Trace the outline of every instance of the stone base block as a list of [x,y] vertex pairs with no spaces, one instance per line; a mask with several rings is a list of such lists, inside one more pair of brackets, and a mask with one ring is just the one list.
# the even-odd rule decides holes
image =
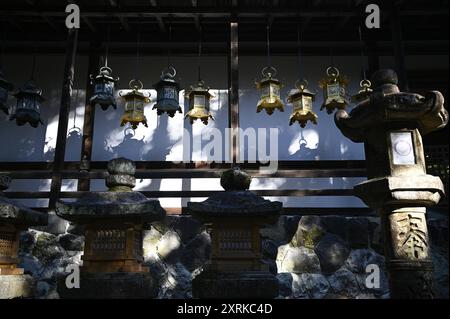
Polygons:
[[209,271],[210,272],[205,272],[197,276],[192,283],[194,298],[209,299],[236,298],[248,298],[271,299],[278,296],[278,280],[274,275],[268,272],[254,272],[232,273],[216,273]]
[[0,299],[24,298],[28,298],[33,296],[33,286],[34,282],[32,277],[29,275],[0,275]]
[[158,287],[150,273],[82,273],[80,275],[80,288],[67,288],[65,281],[65,277],[58,278],[58,286],[57,288],[60,298],[65,299],[150,299],[156,297],[158,292]]

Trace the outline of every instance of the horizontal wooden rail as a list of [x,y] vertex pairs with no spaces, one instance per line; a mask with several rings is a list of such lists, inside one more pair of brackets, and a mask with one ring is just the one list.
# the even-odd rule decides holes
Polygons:
[[[284,196],[354,196],[353,189],[318,189],[296,190],[284,190],[273,189],[269,190],[252,190],[253,193],[262,196],[277,196],[279,197]],[[150,198],[157,198],[178,197],[182,198],[193,197],[208,197],[215,193],[224,192],[222,191],[215,191],[207,190],[205,191],[140,191],[141,193]],[[41,192],[20,192],[8,191],[4,193],[7,198],[24,199],[48,198],[51,193],[47,191]],[[66,192],[60,192],[60,198],[79,198],[88,192],[74,192],[68,191]]]

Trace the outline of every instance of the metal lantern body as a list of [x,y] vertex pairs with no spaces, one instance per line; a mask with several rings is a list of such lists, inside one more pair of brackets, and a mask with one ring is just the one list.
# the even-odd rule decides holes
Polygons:
[[9,108],[7,107],[7,103],[9,92],[13,89],[13,85],[4,78],[3,75],[2,71],[0,69],[0,108],[4,113],[8,115],[9,113]]
[[157,101],[153,108],[157,110],[157,114],[160,115],[166,112],[170,117],[174,117],[175,112],[183,113],[181,107],[179,104],[179,97],[180,85],[174,78],[176,74],[176,70],[171,66],[168,71],[163,71],[160,78],[160,81],[156,83],[153,87],[157,92]]
[[263,109],[265,109],[267,114],[271,115],[275,109],[278,109],[282,112],[284,112],[284,105],[280,97],[280,90],[282,86],[282,83],[274,77],[276,76],[276,69],[272,67],[265,67],[262,71],[263,78],[258,82],[256,84],[257,89],[261,92],[261,96],[258,102],[257,107],[258,114]]
[[145,127],[148,127],[146,118],[144,114],[144,108],[145,104],[150,103],[150,98],[146,96],[140,91],[143,86],[142,82],[138,80],[133,80],[129,82],[131,91],[124,95],[119,94],[125,102],[125,110],[124,114],[121,119],[121,126],[123,126],[127,123],[130,123],[131,127],[135,130],[141,122]]
[[191,86],[189,91],[184,94],[187,96],[189,101],[189,111],[184,118],[189,118],[191,125],[195,120],[200,119],[206,126],[208,123],[208,118],[214,119],[210,113],[210,100],[213,96],[209,92],[209,88],[204,88],[204,83],[201,79],[195,87]]
[[352,98],[352,102],[357,103],[361,102],[369,98],[373,91],[371,87],[371,83],[369,80],[365,79],[360,82],[360,89],[357,94],[353,95]]
[[99,74],[94,77],[93,75],[90,76],[91,80],[91,83],[94,87],[94,95],[90,99],[90,103],[93,105],[100,105],[103,110],[107,110],[111,105],[115,110],[117,107],[116,102],[114,96],[115,83],[120,79],[112,77],[112,71],[109,67],[105,66],[99,69]]
[[29,80],[18,92],[14,94],[17,100],[15,111],[9,120],[16,120],[17,125],[22,126],[28,123],[34,128],[38,127],[39,123],[44,124],[40,116],[40,111],[41,103],[46,100],[42,96],[42,89],[37,88],[33,80]]
[[323,90],[324,97],[324,101],[321,107],[321,110],[326,108],[328,114],[330,114],[336,109],[345,109],[349,102],[346,96],[346,91],[345,91],[348,81],[346,77],[341,75],[340,74],[338,69],[334,67],[329,67],[326,72],[328,76],[324,78],[318,83]]
[[297,121],[303,129],[305,127],[307,122],[310,121],[316,125],[318,117],[312,109],[316,94],[312,92],[307,89],[307,81],[305,80],[299,83],[296,83],[296,89],[292,89],[287,99],[287,101],[293,105],[293,111],[290,117],[289,125],[291,125]]

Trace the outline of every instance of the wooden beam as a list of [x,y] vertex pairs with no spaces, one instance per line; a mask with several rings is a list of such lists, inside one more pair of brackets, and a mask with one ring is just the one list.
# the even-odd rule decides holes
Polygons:
[[238,45],[239,41],[238,36],[238,23],[234,21],[230,21],[230,34],[228,60],[228,86],[229,90],[228,95],[228,101],[229,105],[228,110],[229,127],[231,128],[230,144],[231,149],[230,152],[230,158],[233,165],[239,162],[239,147],[238,143],[239,139],[237,130],[239,127],[239,64]]
[[[93,93],[93,87],[90,82],[90,75],[97,75],[100,64],[100,55],[98,49],[102,45],[98,42],[91,42],[90,47],[90,51],[88,63],[88,72],[86,82],[86,94],[84,118],[82,143],[80,159],[84,160],[89,167],[92,157],[94,128],[95,116],[95,106],[91,104],[89,100]],[[90,188],[90,177],[84,178],[78,180],[78,190],[83,191],[88,191]]]
[[60,107],[58,121],[58,125],[56,145],[54,159],[53,173],[51,187],[51,191],[49,205],[49,210],[54,211],[56,200],[58,199],[61,187],[61,172],[64,167],[64,161],[66,145],[70,106],[71,102],[71,96],[73,85],[75,69],[75,62],[77,46],[78,30],[79,29],[73,28],[68,30],[67,47],[64,72]]
[[[165,26],[165,25],[161,16],[157,16],[156,19],[161,32],[167,33],[167,30]],[[150,0],[150,3],[152,7],[156,7],[158,6],[157,1],[158,0]]]
[[93,25],[88,17],[84,16],[82,16],[82,19],[92,33],[96,33],[97,31],[97,30],[94,25]]

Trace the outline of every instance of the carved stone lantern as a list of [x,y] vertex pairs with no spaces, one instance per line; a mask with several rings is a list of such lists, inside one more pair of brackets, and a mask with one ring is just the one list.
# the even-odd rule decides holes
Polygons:
[[34,283],[31,276],[24,274],[24,269],[17,267],[18,261],[19,238],[20,232],[27,230],[29,226],[43,226],[47,225],[47,214],[41,213],[24,207],[18,203],[5,197],[3,191],[8,188],[10,181],[9,177],[0,174],[0,299],[5,299],[27,297],[33,297],[33,287]]
[[258,82],[256,82],[256,88],[260,91],[261,95],[260,99],[257,105],[257,113],[261,112],[262,109],[266,110],[267,114],[271,115],[275,109],[279,109],[279,111],[284,112],[284,105],[281,99],[280,95],[280,91],[282,84],[279,80],[275,78],[277,71],[274,67],[266,67],[261,71],[263,78]]
[[261,263],[261,242],[259,230],[265,225],[277,222],[283,203],[268,201],[247,190],[250,184],[250,176],[238,169],[232,169],[224,172],[221,178],[221,184],[225,191],[217,193],[211,196],[204,202],[188,202],[187,206],[192,215],[210,226],[212,246],[212,256],[209,268],[205,270],[193,280],[193,294],[195,298],[275,298],[278,294],[278,283],[276,277],[268,271],[268,266]]
[[361,102],[348,114],[343,110],[338,111],[335,116],[336,125],[344,135],[353,141],[364,143],[368,176],[368,180],[355,186],[355,194],[370,207],[378,210],[381,218],[385,236],[385,255],[389,272],[391,298],[432,298],[432,265],[430,247],[425,216],[427,207],[437,204],[443,194],[444,188],[440,178],[426,174],[426,170],[422,140],[422,135],[444,127],[448,121],[448,114],[443,106],[444,98],[440,92],[432,91],[423,96],[417,94],[400,92],[397,86],[397,76],[393,70],[380,70],[373,75],[372,80],[374,91],[369,98]]
[[58,291],[63,298],[154,298],[157,292],[156,284],[148,268],[143,266],[143,229],[148,223],[165,218],[165,212],[157,200],[149,200],[141,193],[131,191],[135,184],[135,164],[130,160],[121,158],[109,161],[108,166],[108,174],[106,178],[106,185],[110,190],[106,192],[90,192],[75,202],[58,201],[56,207],[57,216],[84,226],[85,232],[85,242],[83,259],[83,265],[80,271],[80,289],[67,289],[64,277],[58,283]]
[[91,80],[91,84],[94,88],[94,93],[89,102],[93,105],[100,105],[103,110],[107,110],[111,105],[115,110],[117,107],[114,95],[114,89],[116,82],[120,79],[113,77],[111,68],[104,66],[99,69],[99,74],[94,77],[93,75],[90,76]]
[[17,99],[15,110],[10,119],[11,120],[16,120],[17,125],[22,126],[28,123],[35,128],[40,124],[44,124],[40,116],[41,115],[40,111],[41,103],[45,100],[42,95],[42,90],[39,88],[37,88],[33,80],[30,80],[16,93],[14,95]]
[[153,108],[157,110],[157,114],[160,115],[166,112],[170,117],[174,117],[175,112],[183,113],[181,107],[179,104],[179,95],[180,87],[179,83],[175,79],[176,71],[173,67],[169,67],[168,69],[162,72],[160,79],[154,86],[157,92],[157,99],[156,103]]
[[4,113],[8,115],[9,113],[9,109],[7,105],[7,103],[9,92],[13,90],[13,84],[9,82],[5,79],[2,71],[0,69],[0,108]]

